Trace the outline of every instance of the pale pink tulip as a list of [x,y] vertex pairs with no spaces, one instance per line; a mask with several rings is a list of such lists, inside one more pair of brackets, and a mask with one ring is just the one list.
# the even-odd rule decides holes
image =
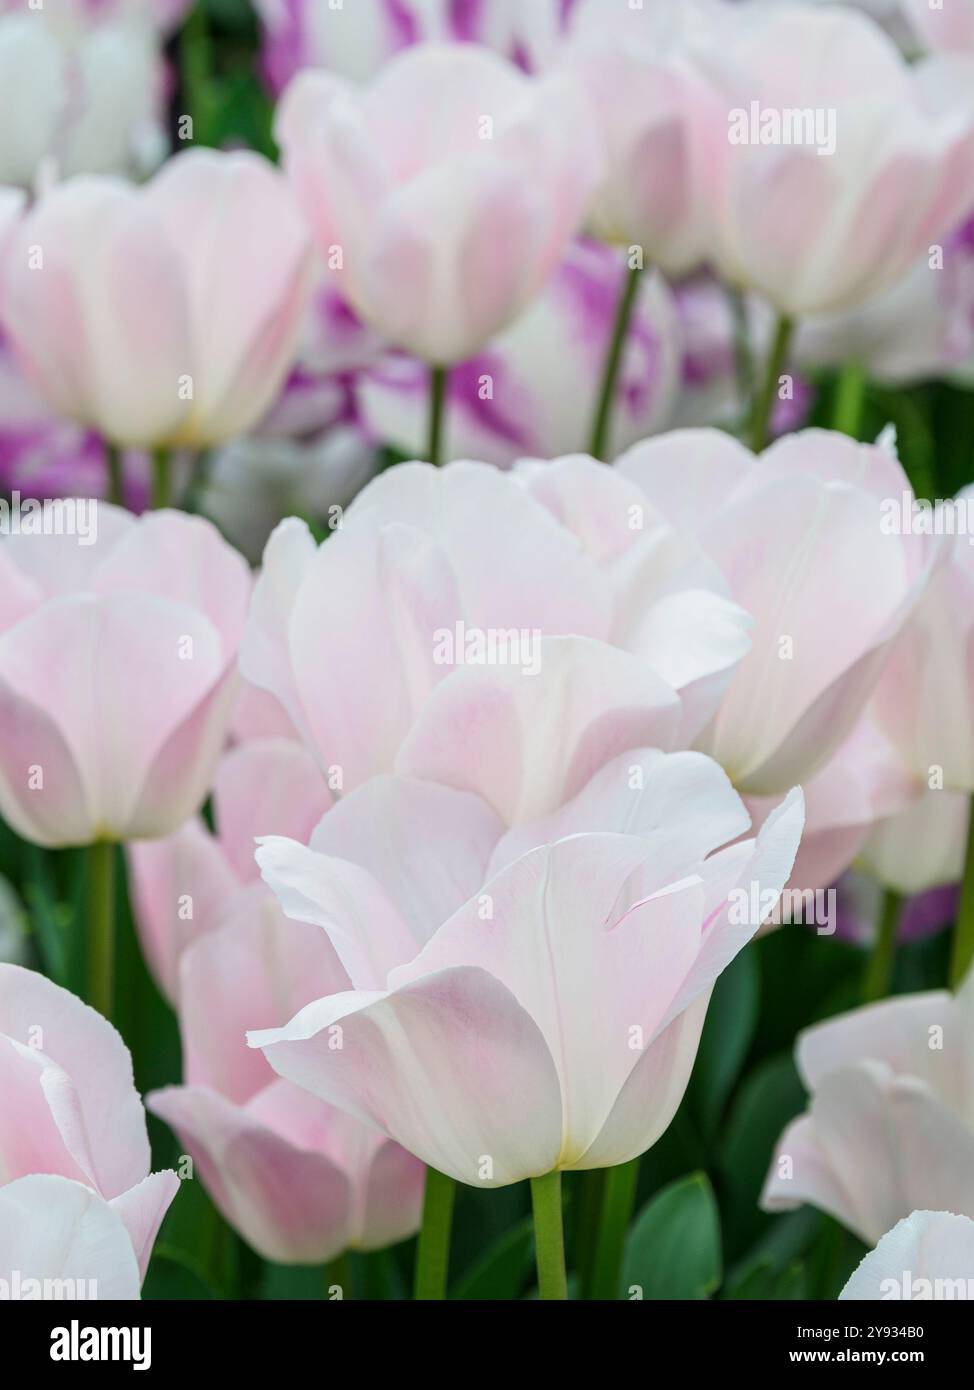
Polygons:
[[761,1200],[766,1211],[787,1210],[806,1202],[825,1210],[871,1245],[902,1218],[917,1209],[950,1210],[960,1214],[974,1213],[974,1092],[971,1085],[970,1043],[974,1012],[974,972],[956,996],[944,991],[893,998],[834,1018],[799,1035],[796,1062],[810,1096],[809,1109],[781,1136]]
[[944,1211],[914,1211],[884,1235],[874,1250],[865,1256],[840,1293],[839,1300],[879,1301],[898,1300],[974,1300],[974,1222],[966,1216]]
[[147,1105],[174,1129],[196,1163],[199,1174],[220,1211],[263,1257],[285,1263],[322,1263],[348,1248],[375,1249],[406,1238],[418,1227],[426,1171],[419,1160],[365,1125],[275,1075],[262,1056],[246,1047],[245,1028],[256,1024],[272,1025],[321,994],[346,989],[349,981],[325,933],[317,927],[287,922],[270,894],[231,913],[224,926],[197,941],[183,956],[180,967],[180,1017],[183,1042],[185,1085],[151,1093]]
[[[545,459],[585,448],[588,442],[625,267],[612,249],[587,240],[575,242],[532,306],[475,357],[456,366],[450,373],[445,404],[443,458],[475,458],[507,467],[527,455]],[[609,452],[618,451],[665,427],[678,398],[683,344],[673,295],[660,275],[646,273],[634,307],[612,412]],[[378,368],[361,374],[356,387],[364,420],[372,433],[411,457],[420,457],[426,442],[429,384],[425,364],[402,354],[391,354]]]
[[[492,778],[501,813],[540,815],[578,787],[600,762],[631,746],[683,747],[710,719],[748,643],[748,616],[727,598],[720,573],[698,544],[655,513],[638,488],[589,458],[570,458],[502,473],[488,465],[458,462],[440,470],[417,463],[388,470],[363,491],[344,515],[342,528],[317,548],[305,525],[293,519],[279,527],[268,544],[241,655],[243,674],[278,700],[339,789],[347,790],[378,771],[401,771],[468,787],[468,776]],[[487,720],[507,721],[503,768],[479,756],[477,736],[490,737]],[[443,730],[456,745],[457,763],[447,770]],[[328,632],[328,661],[321,660],[320,633]],[[530,812],[520,796],[531,782]]]
[[233,741],[241,743],[267,738],[298,739],[298,734],[292,722],[278,700],[266,690],[260,688],[243,679],[239,682],[239,693],[231,719],[230,730]]
[[133,1081],[130,1053],[113,1027],[90,1007],[43,976],[17,966],[0,964],[0,1088],[5,1099],[0,1120],[0,1179],[6,1184],[33,1174],[52,1174],[84,1185],[110,1205],[128,1232],[130,1247],[143,1278],[160,1223],[179,1186],[174,1171],[151,1172],[145,1114]]
[[280,832],[306,841],[333,799],[310,754],[296,741],[280,738],[263,738],[240,745],[222,756],[213,781],[213,807],[217,830],[215,836],[197,816],[165,838],[144,841],[127,846],[135,921],[146,960],[162,992],[173,1002],[178,996],[179,963],[184,950],[198,937],[221,926],[227,917],[248,902],[257,906],[264,893],[254,856],[257,836]]
[[248,430],[273,401],[295,352],[310,284],[310,240],[283,178],[267,161],[252,153],[195,149],[179,154],[141,189],[105,178],[78,177],[44,195],[17,230],[6,256],[0,307],[4,323],[28,373],[58,413],[95,427],[116,444],[207,446]]
[[905,519],[907,526],[926,526],[936,533],[945,526],[960,533],[946,536],[947,559],[934,576],[923,599],[894,649],[876,695],[876,716],[911,770],[925,783],[959,791],[974,792],[974,720],[970,717],[974,690],[974,543],[974,488],[970,486],[959,495],[957,505],[940,505],[935,512],[913,516],[908,507],[904,518],[903,493],[890,491],[883,515],[884,530],[901,530]]
[[812,429],[783,439],[756,459],[733,441],[709,431],[685,431],[640,444],[618,461],[617,470],[639,486],[662,515],[684,523],[696,512],[698,540],[724,575],[731,598],[754,616],[751,649],[737,669],[715,718],[698,744],[724,765],[738,789],[752,795],[775,795],[816,773],[851,731],[880,678],[895,639],[923,593],[941,551],[937,537],[886,533],[880,522],[885,498],[913,497],[907,477],[885,441],[875,447],[858,444],[842,435]]
[[18,833],[41,845],[89,844],[96,840],[152,837],[170,832],[196,810],[206,794],[223,742],[235,690],[235,663],[250,586],[249,570],[208,522],[176,512],[157,512],[139,519],[104,503],[80,503],[71,513],[77,534],[8,534],[0,540],[0,811]]
[[940,886],[959,883],[963,877],[970,815],[969,794],[918,787],[913,799],[905,808],[874,825],[859,854],[859,864],[884,886],[904,895],[915,895]]
[[[834,883],[887,827],[910,821],[920,792],[914,780],[869,716],[864,716],[821,770],[807,779],[803,787],[806,807],[805,828],[788,888],[804,893],[827,888]],[[745,797],[745,802],[756,826],[774,809],[774,797]]]
[[702,160],[707,146],[701,129],[714,98],[690,60],[691,38],[700,27],[716,24],[721,10],[707,0],[644,0],[637,7],[613,0],[580,0],[572,15],[570,37],[561,59],[591,97],[605,149],[607,170],[595,193],[591,213],[591,230],[604,240],[642,249],[645,263],[659,266],[666,274],[680,276],[700,265],[707,256],[707,171]]
[[705,152],[712,260],[729,283],[760,291],[781,312],[793,317],[855,307],[897,279],[934,243],[942,243],[974,208],[974,69],[933,59],[911,67],[888,37],[863,15],[842,7],[799,4],[726,6],[722,22],[699,27],[692,61],[706,78],[714,99]]
[[[422,817],[404,815],[404,799],[386,794],[388,817],[368,786],[347,798],[342,843],[335,839],[335,812],[324,819],[313,849],[275,838],[259,850],[260,866],[289,916],[323,925],[349,973],[353,989],[311,1002],[288,1025],[249,1034],[279,1074],[376,1127],[442,1172],[471,1185],[500,1186],[557,1169],[598,1168],[623,1162],[646,1150],[666,1129],[686,1087],[713,981],[753,934],[761,919],[737,898],[773,903],[790,871],[802,824],[801,794],[791,795],[757,838],[711,853],[740,834],[747,815],[717,766],[693,758],[669,783],[665,818],[649,809],[617,775],[611,788],[597,781],[582,816],[600,804],[607,821],[634,815],[648,834],[579,833],[530,850],[501,869],[457,908],[457,892],[477,880],[486,846],[494,835],[489,811],[466,794],[414,783],[405,796],[436,802],[434,862],[440,861],[434,885],[421,870]],[[334,857],[336,850],[352,853],[357,843],[366,847],[358,862]]]
[[0,1189],[0,1297],[14,1299],[139,1300],[141,1279],[130,1236],[120,1215],[91,1188],[65,1177],[39,1174],[18,1178]]
[[530,79],[500,58],[474,46],[428,44],[411,49],[392,61],[364,91],[320,71],[300,73],[286,92],[278,112],[276,131],[286,166],[339,290],[363,318],[393,342],[430,362],[447,365],[469,358],[531,302],[556,266],[579,225],[600,164],[584,98],[565,78]]
[[[5,0],[0,5],[0,121],[5,133],[0,158],[0,181],[26,186],[79,173],[144,175],[154,168],[166,153],[167,140],[163,118],[165,87],[162,46],[154,28],[136,17],[110,12],[108,6],[83,7],[71,0],[39,5],[36,0]],[[93,7],[100,11],[95,22],[89,22]]]
[[969,382],[974,364],[974,218],[969,218],[941,245],[930,246],[915,264],[886,291],[852,311],[807,320],[801,325],[794,347],[795,360],[804,364],[838,367],[853,358],[861,363],[871,380],[897,385],[947,377]]

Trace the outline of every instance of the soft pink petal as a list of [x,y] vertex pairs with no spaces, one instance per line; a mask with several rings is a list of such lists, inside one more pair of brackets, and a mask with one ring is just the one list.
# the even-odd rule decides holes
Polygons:
[[537,673],[504,666],[468,667],[453,672],[427,701],[399,756],[398,771],[478,793],[510,824],[542,817],[574,795],[602,765],[629,747],[672,746],[680,714],[678,699],[667,685],[637,658],[587,638],[550,638],[539,643]]
[[[499,1186],[552,1171],[561,1149],[561,1103],[555,1066],[538,1027],[506,988],[481,969],[462,967],[436,973],[389,994],[338,994],[305,1009],[284,1028],[250,1035],[250,1046],[262,1047],[277,1072],[382,1130],[431,1166],[470,1185],[488,1187]],[[341,1047],[333,1046],[335,1024],[340,1026]]]

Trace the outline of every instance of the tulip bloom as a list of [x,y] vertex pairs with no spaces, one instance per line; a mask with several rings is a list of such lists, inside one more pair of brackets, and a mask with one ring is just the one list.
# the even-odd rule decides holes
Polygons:
[[[920,789],[868,715],[860,720],[853,731],[820,771],[808,778],[803,787],[805,798],[805,827],[789,887],[801,892],[828,888],[892,826],[915,826],[914,811],[920,796]],[[761,824],[776,803],[773,797],[745,797],[745,802],[756,826]],[[935,858],[939,852],[930,841],[937,836],[932,825],[923,839]],[[912,854],[901,851],[900,872],[908,872]]]
[[247,742],[223,755],[213,779],[213,804],[217,833],[213,835],[200,817],[194,817],[166,837],[127,845],[135,919],[145,959],[161,991],[174,1004],[178,996],[179,964],[183,952],[196,938],[220,926],[226,917],[248,903],[256,903],[264,894],[254,856],[257,835],[273,831],[306,840],[332,802],[331,794],[310,753],[294,740],[270,737]]
[[[893,649],[889,664],[877,691],[876,716],[913,773],[925,783],[935,771],[942,786],[957,791],[974,792],[974,721],[970,718],[974,690],[974,548],[969,533],[947,537],[947,558],[933,577],[924,598]],[[968,513],[974,520],[974,486],[958,494],[964,513],[947,504],[925,518],[933,531]],[[884,523],[901,519],[900,494],[891,494]],[[912,524],[924,523],[924,517],[910,517]]]
[[0,539],[0,811],[18,833],[38,844],[54,847],[168,834],[196,810],[209,788],[234,698],[236,655],[250,587],[248,568],[208,522],[174,512],[155,513],[138,519],[105,503],[90,503],[84,534],[11,534]]
[[238,905],[220,928],[195,942],[180,962],[180,1014],[186,1085],[154,1092],[147,1098],[149,1109],[170,1124],[195,1161],[209,1193],[227,1220],[267,1259],[285,1263],[322,1263],[347,1248],[376,1249],[409,1237],[419,1226],[425,1171],[421,1162],[376,1132],[274,1074],[262,1056],[246,1048],[244,1029],[255,1023],[269,1025],[321,994],[348,988],[348,979],[326,935],[318,928],[287,922],[270,895]]
[[900,894],[913,895],[946,885],[959,883],[963,876],[970,815],[970,799],[967,794],[923,788],[910,803],[896,814],[880,820],[874,825],[859,854],[859,864],[882,884]]
[[700,0],[647,0],[636,8],[610,0],[580,0],[572,15],[569,42],[563,52],[567,68],[590,94],[606,152],[606,172],[594,195],[590,226],[602,240],[641,247],[648,264],[656,265],[668,275],[681,276],[699,266],[708,251],[702,125],[711,99],[704,80],[690,62],[690,38],[698,27],[717,23],[721,9]]
[[[807,320],[799,329],[794,355],[801,364],[839,366],[853,359],[862,364],[870,379],[897,385],[957,374],[964,381],[974,360],[974,218],[969,218],[940,246],[924,253],[912,269],[881,294],[853,311]],[[942,250],[942,266],[936,258]]]
[[[3,1121],[0,1125],[0,1180],[7,1185],[36,1173],[52,1174],[82,1185],[106,1203],[125,1226],[131,1263],[144,1275],[158,1228],[177,1190],[179,1181],[173,1171],[150,1173],[150,1154],[143,1106],[133,1084],[130,1054],[118,1034],[105,1019],[68,992],[34,971],[0,963],[0,1089],[4,1097]],[[94,1229],[113,1224],[76,1194],[62,1199],[80,1220],[91,1207]],[[0,1210],[0,1228],[12,1218],[12,1196]],[[43,1262],[43,1224],[38,1231],[37,1262]],[[98,1277],[101,1265],[94,1265],[86,1277]],[[0,1237],[0,1269],[6,1254]],[[0,1200],[11,1190],[0,1185]]]
[[557,265],[580,222],[599,169],[598,153],[583,96],[563,78],[531,79],[495,55],[469,45],[428,44],[411,49],[391,62],[364,91],[322,72],[302,72],[289,87],[278,110],[276,129],[286,168],[342,295],[394,344],[443,367],[469,358],[530,303]]
[[[903,274],[934,243],[942,243],[970,212],[974,198],[974,113],[970,73],[935,59],[911,67],[877,25],[852,10],[796,3],[782,6],[756,5],[727,6],[722,22],[699,27],[692,60],[714,93],[705,154],[713,262],[730,283],[759,291],[784,315],[793,318],[860,305]],[[783,124],[798,117],[803,123],[798,131]]]
[[[738,835],[747,815],[719,769],[707,760],[680,761],[658,809],[667,813],[656,834],[578,833],[531,849],[502,868],[449,916],[440,915],[458,889],[473,879],[490,825],[481,802],[453,792],[452,834],[438,835],[435,883],[416,873],[416,817],[384,816],[374,799],[337,841],[331,815],[322,822],[318,850],[274,838],[258,852],[262,870],[289,916],[323,925],[349,973],[353,989],[311,1002],[286,1025],[248,1034],[280,1075],[375,1126],[441,1172],[471,1185],[500,1186],[557,1170],[608,1167],[638,1156],[666,1130],[688,1081],[712,983],[758,928],[760,916],[740,908],[739,895],[771,907],[790,871],[802,825],[801,793],[791,794],[757,837],[711,853]],[[613,782],[616,816],[633,811],[633,793],[618,775]],[[335,856],[356,844],[367,846],[357,862]],[[653,802],[655,782],[644,793]]]
[[69,0],[53,5],[26,4],[26,0],[0,4],[0,39],[0,121],[5,135],[0,157],[0,181],[29,187],[51,167],[62,177],[80,173],[146,173],[165,155],[166,137],[162,119],[164,84],[161,44],[154,30],[136,17],[109,14],[103,4],[98,22],[91,23]]
[[944,991],[892,998],[835,1018],[801,1033],[796,1050],[797,1067],[811,1096],[809,1109],[781,1136],[762,1197],[762,1206],[769,1211],[788,1210],[806,1201],[829,1213],[871,1245],[898,1221],[918,1208],[974,1214],[974,1116],[966,1074],[974,1000],[974,972],[956,996]]
[[26,371],[57,413],[94,427],[117,445],[205,447],[247,430],[259,419],[276,395],[295,352],[310,284],[310,242],[284,180],[266,160],[252,153],[195,149],[176,155],[150,183],[139,188],[104,178],[78,177],[42,197],[16,230],[6,253],[0,307],[4,324]]
[[113,1207],[82,1183],[59,1176],[38,1174],[17,1179],[0,1188],[0,1286],[6,1299],[32,1299],[139,1300],[142,1277],[124,1221]]
[[926,1300],[943,1298],[969,1300],[974,1298],[974,1220],[946,1211],[916,1211],[900,1221],[882,1237],[875,1249],[865,1256],[840,1293],[839,1300],[877,1301],[881,1299]]
[[886,534],[881,523],[884,500],[913,495],[905,473],[885,444],[865,447],[837,434],[812,429],[783,439],[757,458],[732,440],[706,431],[682,431],[634,447],[616,465],[667,519],[697,526],[697,539],[725,577],[731,598],[754,616],[750,650],[739,665],[715,717],[698,744],[724,765],[738,790],[759,796],[774,795],[815,774],[851,731],[880,678],[894,642],[923,593],[941,551],[934,536]]
[[[346,791],[377,772],[393,770],[467,786],[467,776],[490,779],[502,814],[539,815],[573,793],[599,764],[627,747],[684,747],[712,717],[734,669],[748,647],[748,616],[725,596],[723,579],[697,543],[657,515],[638,488],[592,460],[576,457],[502,473],[484,464],[456,463],[439,470],[420,463],[389,469],[359,494],[336,533],[319,548],[298,520],[282,523],[267,545],[240,660],[245,677],[276,697],[324,768],[339,772]],[[490,722],[507,719],[504,770],[477,751]],[[320,660],[320,633],[329,634],[329,660]],[[530,811],[520,795],[531,783]]]
[[[479,354],[450,371],[444,419],[444,458],[475,458],[507,467],[525,456],[548,459],[580,450],[587,444],[604,359],[608,350],[624,268],[612,250],[594,242],[575,242],[533,305]],[[673,296],[662,277],[647,275],[634,310],[612,412],[611,444],[617,452],[665,426],[678,397],[682,342]],[[428,380],[421,363],[400,355],[391,355],[377,368],[362,374],[357,387],[364,419],[374,435],[391,442],[409,457],[419,457],[425,444]]]

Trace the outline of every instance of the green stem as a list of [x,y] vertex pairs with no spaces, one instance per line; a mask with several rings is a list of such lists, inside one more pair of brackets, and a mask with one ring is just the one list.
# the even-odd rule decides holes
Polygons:
[[617,306],[615,320],[603,371],[589,445],[589,454],[596,459],[603,459],[607,445],[613,405],[615,401],[617,383],[630,323],[640,283],[641,269],[629,267],[626,272]]
[[782,314],[778,320],[764,380],[755,395],[751,423],[751,447],[754,453],[760,453],[766,446],[781,373],[785,365],[794,329],[794,322]]
[[441,1300],[446,1297],[452,1220],[456,1186],[455,1181],[432,1168],[428,1168],[427,1172],[421,1229],[419,1235],[415,1268],[414,1299],[419,1300]]
[[593,1278],[589,1297],[596,1299],[614,1299],[618,1298],[626,1233],[632,1216],[639,1171],[639,1160],[635,1159],[607,1170],[601,1219],[596,1249]]
[[727,294],[733,322],[735,384],[739,400],[741,421],[746,422],[750,417],[753,407],[755,383],[755,374],[745,293],[738,288],[728,287]]
[[567,1282],[565,1260],[560,1170],[555,1170],[543,1176],[532,1178],[531,1185],[539,1295],[542,1300],[563,1300],[567,1298]]
[[902,906],[902,896],[891,890],[886,890],[883,896],[875,943],[868,961],[863,982],[863,1003],[870,1003],[885,998],[890,992],[895,957],[897,928]]
[[156,509],[164,508],[169,505],[171,493],[171,458],[168,450],[160,448],[153,451],[152,466],[151,508]]
[[955,989],[959,988],[966,976],[974,958],[974,798],[972,798],[969,823],[964,875],[954,933],[950,972],[950,984]]
[[114,505],[123,505],[124,492],[122,458],[120,446],[105,441],[105,454],[108,484],[107,491],[107,500]]
[[434,365],[430,369],[430,384],[428,430],[428,460],[435,466],[440,466],[442,462],[443,442],[444,412],[448,379],[448,368]]
[[331,1290],[335,1285],[341,1289],[341,1296],[343,1300],[348,1299],[351,1295],[351,1263],[348,1251],[345,1251],[327,1264],[324,1268],[323,1275],[324,1281],[323,1298],[328,1300],[332,1297]]
[[844,366],[838,378],[833,415],[833,429],[854,438],[858,438],[865,398],[866,375],[861,364],[853,359]]
[[115,939],[114,911],[115,903],[115,844],[107,841],[97,841],[88,848],[88,979],[87,1002],[110,1021],[113,1012]]

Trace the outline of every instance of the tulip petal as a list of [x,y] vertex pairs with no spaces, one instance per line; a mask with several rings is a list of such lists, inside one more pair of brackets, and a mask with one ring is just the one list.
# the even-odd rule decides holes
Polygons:
[[329,811],[311,837],[311,849],[322,855],[349,860],[365,869],[386,892],[410,928],[413,941],[424,945],[435,929],[482,886],[491,852],[504,830],[501,821],[483,801],[473,795],[429,782],[379,775],[351,792]]
[[294,740],[276,738],[251,741],[228,752],[219,763],[213,788],[219,839],[231,868],[242,883],[260,876],[255,857],[257,837],[271,832],[306,843],[320,819],[332,804],[333,798],[311,754]]
[[226,925],[199,938],[185,953],[180,964],[180,1020],[184,1054],[184,1074],[189,1085],[212,1087],[231,1101],[243,1103],[267,1085],[269,1077],[265,1060],[244,1045],[247,1027],[270,1027],[285,1021],[310,1001],[347,987],[347,978],[326,936],[315,926],[288,921],[266,890],[257,885],[224,919]]
[[578,1169],[610,1167],[637,1157],[651,1147],[667,1129],[683,1098],[696,1056],[710,995],[708,989],[653,1038],[632,1069],[614,1101],[602,1129],[572,1166]]
[[416,960],[392,973],[392,988],[461,965],[481,967],[506,986],[539,1027],[559,1071],[566,1124],[560,1163],[571,1167],[592,1143],[647,1040],[655,1036],[699,949],[703,894],[697,878],[675,885],[637,904],[615,926],[610,924],[625,881],[649,856],[647,843],[635,837],[594,834],[577,836],[530,852],[490,881],[481,894],[443,925]]
[[324,929],[350,979],[357,989],[384,989],[390,969],[414,957],[421,944],[377,880],[356,864],[322,855],[296,842],[269,836],[261,842],[256,855],[263,878],[274,893],[285,915],[296,922],[311,923]]
[[399,753],[398,771],[479,794],[508,824],[539,819],[573,796],[605,762],[628,748],[672,745],[681,713],[677,695],[643,662],[614,648],[585,638],[549,638],[540,643],[537,674],[511,667],[491,666],[456,670],[430,695]]
[[643,837],[651,843],[646,893],[695,873],[705,856],[745,834],[751,825],[747,811],[720,765],[701,754],[690,752],[664,754],[656,750],[638,750],[618,756],[599,770],[575,797],[542,820],[512,827],[498,843],[491,859],[490,876],[537,846],[585,832],[602,831]]
[[179,1179],[173,1170],[164,1170],[150,1174],[140,1183],[112,1200],[111,1206],[124,1222],[139,1264],[141,1279],[145,1278],[154,1243],[163,1219],[179,1188]]
[[175,1002],[178,992],[178,966],[182,953],[198,935],[215,927],[241,887],[214,837],[199,819],[192,819],[165,839],[141,841],[126,847],[135,918],[144,955],[156,981],[169,1000]]
[[[25,1280],[74,1281],[74,1294],[81,1296],[79,1282],[84,1280],[85,1296],[106,1300],[137,1300],[140,1296],[139,1270],[128,1233],[118,1214],[91,1189],[58,1176],[32,1175],[0,1187],[0,1276],[9,1283],[18,1273],[22,1290]],[[59,1291],[48,1293],[50,1298],[65,1297],[64,1285],[59,1283]]]
[[148,1108],[172,1127],[192,1156],[208,1192],[227,1220],[236,1227],[264,1258],[289,1263],[322,1264],[341,1252],[349,1244],[350,1180],[331,1159],[320,1153],[298,1149],[239,1107],[207,1087],[171,1087],[152,1093],[147,1100]]
[[479,968],[462,967],[436,973],[387,994],[351,993],[317,1001],[283,1028],[249,1035],[250,1046],[261,1047],[277,1072],[379,1129],[438,1170],[474,1186],[494,1187],[549,1172],[556,1165],[561,1145],[561,1102],[555,1065],[537,1026],[506,987]]
[[882,1237],[875,1249],[865,1256],[839,1295],[839,1300],[877,1301],[891,1297],[921,1299],[933,1297],[971,1299],[974,1265],[974,1223],[968,1217],[950,1212],[919,1210],[904,1218]]
[[75,996],[32,970],[0,963],[0,1031],[25,1046],[40,1043],[43,1051],[71,1081],[71,1109],[54,1106],[54,1118],[69,1133],[81,1133],[92,1160],[92,1180],[108,1200],[142,1181],[149,1169],[149,1150],[143,1108],[134,1087],[131,1057],[119,1034],[105,1019]]

